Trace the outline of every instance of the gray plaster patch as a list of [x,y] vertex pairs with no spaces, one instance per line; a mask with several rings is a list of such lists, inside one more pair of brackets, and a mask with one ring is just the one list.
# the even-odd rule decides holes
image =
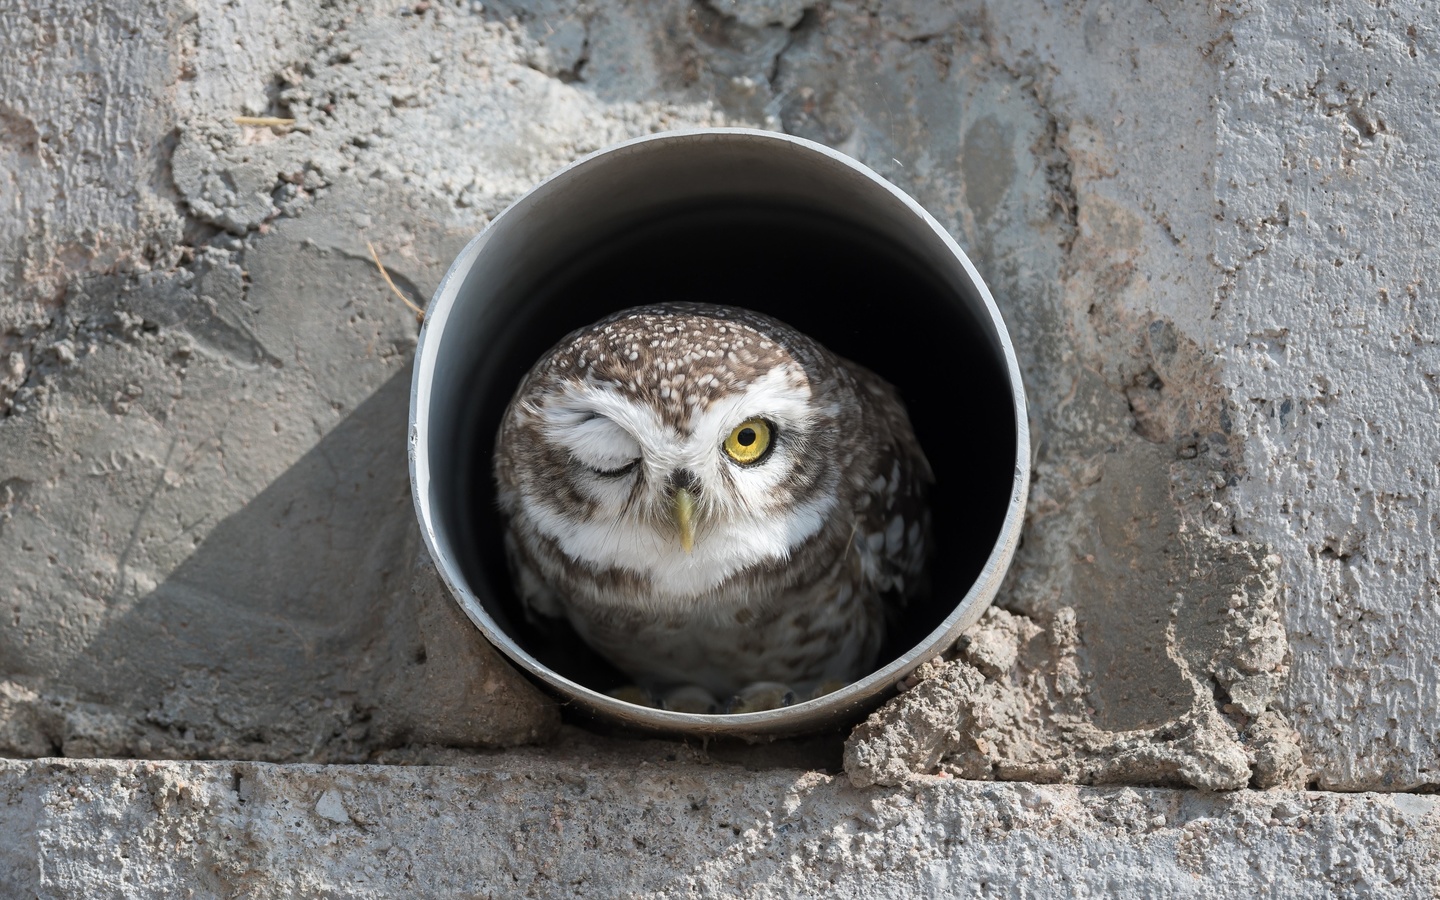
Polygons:
[[778,25],[788,29],[796,26],[800,21],[807,7],[814,5],[803,0],[708,0],[708,5],[723,15],[733,17],[746,26],[753,28],[762,28],[772,25]]
[[314,805],[314,813],[319,817],[339,825],[349,825],[354,821],[347,811],[340,794],[336,789],[329,789],[324,791]]

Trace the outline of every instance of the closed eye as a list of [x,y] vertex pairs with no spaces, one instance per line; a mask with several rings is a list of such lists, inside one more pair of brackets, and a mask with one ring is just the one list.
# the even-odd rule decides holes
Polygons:
[[614,421],[602,415],[591,415],[582,421],[556,428],[551,438],[567,449],[573,462],[578,466],[601,477],[621,477],[633,470],[642,457],[641,449],[634,436]]
[[611,478],[617,478],[626,475],[635,469],[640,461],[637,457],[619,468],[605,470],[591,467],[591,471],[602,477]]

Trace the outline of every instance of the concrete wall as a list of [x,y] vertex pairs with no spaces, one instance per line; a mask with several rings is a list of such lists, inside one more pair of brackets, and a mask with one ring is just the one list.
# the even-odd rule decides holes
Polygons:
[[[854,784],[902,785],[917,772],[994,779],[1101,784],[1410,791],[1436,787],[1440,575],[1436,562],[1440,312],[1434,246],[1440,57],[1433,14],[1417,2],[1312,4],[799,2],[387,2],[115,0],[101,5],[65,1],[0,8],[0,614],[0,752],[16,756],[224,758],[292,763],[369,762],[412,747],[507,747],[552,738],[557,708],[507,667],[453,609],[418,546],[403,469],[406,391],[416,320],[379,280],[366,245],[372,241],[402,290],[423,301],[463,242],[535,181],[581,153],[651,130],[721,123],[787,130],[853,154],[911,192],[957,236],[993,289],[1021,356],[1032,408],[1036,471],[1024,542],[998,605],[953,657],[854,734],[842,756]],[[23,808],[46,790],[47,768],[15,763],[5,771]],[[1278,841],[1276,829],[1253,822],[1221,839]],[[1331,811],[1390,803],[1292,795]],[[751,760],[762,782],[786,759],[783,746]],[[293,117],[290,128],[238,125],[235,116]],[[1129,836],[1120,842],[1146,860],[1172,851]],[[1266,799],[1176,799],[1231,810]],[[132,803],[112,773],[99,802]],[[839,744],[806,765],[841,767]]]

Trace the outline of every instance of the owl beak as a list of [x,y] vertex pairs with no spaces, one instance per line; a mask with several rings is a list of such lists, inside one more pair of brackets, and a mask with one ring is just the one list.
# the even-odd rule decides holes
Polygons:
[[690,490],[682,488],[675,491],[673,500],[675,516],[682,548],[687,554],[692,552],[694,543],[694,497]]

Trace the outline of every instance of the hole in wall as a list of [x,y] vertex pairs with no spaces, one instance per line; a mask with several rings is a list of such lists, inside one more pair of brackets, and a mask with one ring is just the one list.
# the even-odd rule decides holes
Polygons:
[[892,382],[904,398],[918,437],[936,472],[931,596],[910,606],[888,637],[879,664],[886,664],[919,643],[954,610],[979,575],[999,535],[1008,508],[1015,464],[1016,430],[1007,368],[989,322],[980,322],[971,308],[984,306],[959,296],[910,252],[867,228],[796,208],[715,203],[654,213],[560,262],[541,279],[505,286],[489,299],[497,324],[466,374],[468,406],[433,440],[449,442],[451,471],[434,474],[458,489],[437,502],[436,515],[454,539],[460,573],[498,624],[543,665],[573,681],[602,692],[625,680],[572,636],[540,635],[529,627],[509,582],[491,467],[496,430],[509,399],[532,364],[566,334],[617,310],[648,303],[683,300],[745,306],[779,318]]

